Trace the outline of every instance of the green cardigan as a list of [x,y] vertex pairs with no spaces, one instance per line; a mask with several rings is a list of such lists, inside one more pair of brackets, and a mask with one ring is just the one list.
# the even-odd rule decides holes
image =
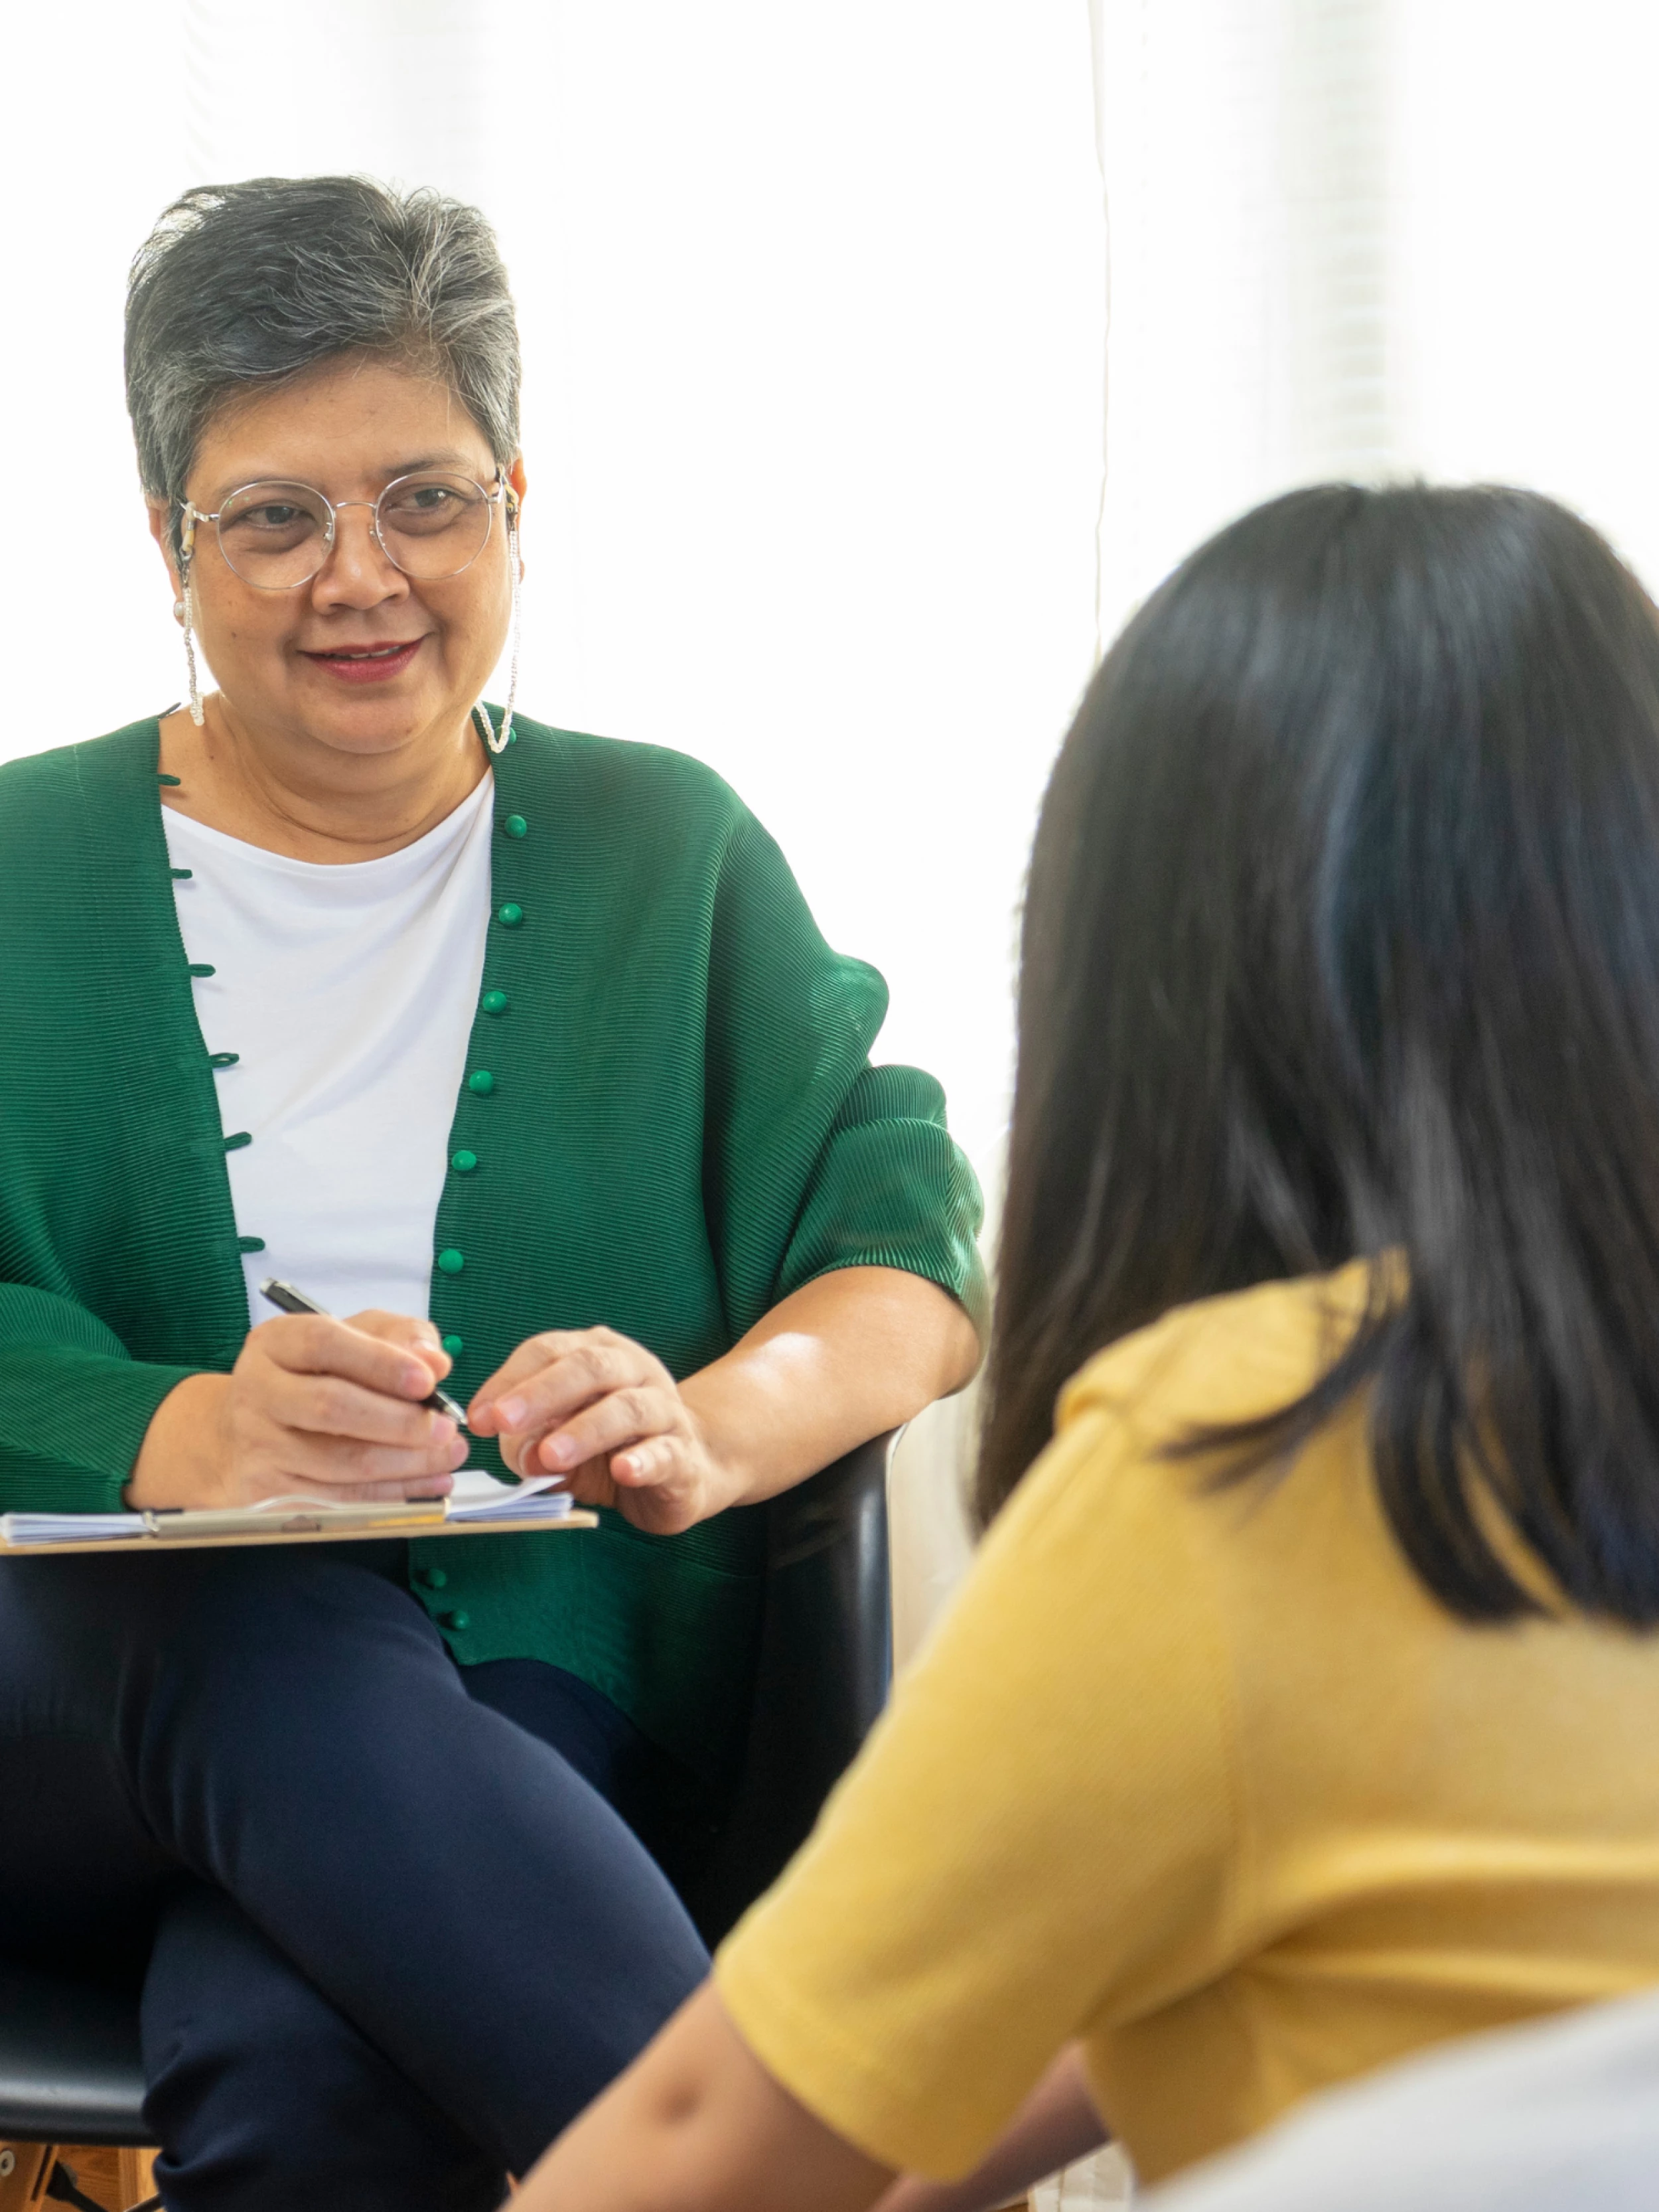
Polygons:
[[[676,752],[520,724],[496,773],[491,921],[480,998],[449,1142],[477,1166],[448,1175],[436,1218],[431,1316],[452,1343],[463,1399],[525,1338],[540,1330],[607,1324],[645,1343],[682,1377],[720,1355],[783,1295],[836,1267],[884,1264],[934,1279],[982,1315],[975,1181],[946,1133],[942,1092],[927,1075],[867,1061],[886,1004],[879,975],[827,948],[777,848],[715,774]],[[240,1251],[258,1249],[258,1224],[234,1219],[213,1063],[200,1033],[174,907],[158,793],[156,720],[0,767],[0,1508],[112,1510],[160,1401],[188,1374],[230,1369],[249,1327]],[[610,1513],[598,1532],[411,1545],[412,1583],[462,1663],[526,1655],[564,1666],[613,1698],[653,1738],[711,1776],[729,1769],[740,1744],[757,1628],[763,1529],[757,1509],[738,1509],[675,1538],[650,1538]],[[501,1472],[494,1442],[473,1441],[472,1462]]]

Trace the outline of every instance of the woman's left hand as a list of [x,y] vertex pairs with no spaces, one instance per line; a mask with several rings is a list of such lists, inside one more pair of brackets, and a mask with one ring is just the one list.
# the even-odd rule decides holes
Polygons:
[[526,1340],[473,1397],[467,1419],[475,1435],[498,1437],[506,1463],[518,1475],[558,1474],[580,1502],[612,1507],[647,1534],[677,1534],[732,1505],[773,1497],[859,1444],[898,1426],[938,1395],[960,1388],[972,1372],[978,1348],[973,1325],[954,1297],[928,1280],[884,1267],[854,1267],[816,1278],[781,1299],[726,1352],[680,1384],[646,1347],[609,1328],[547,1332]]
[[472,1398],[468,1425],[475,1435],[499,1437],[503,1460],[519,1475],[559,1474],[579,1502],[615,1508],[638,1528],[653,1534],[677,1534],[732,1503],[736,1487],[718,1462],[695,1415],[665,1366],[641,1345],[602,1326],[581,1331],[549,1332],[527,1340]]

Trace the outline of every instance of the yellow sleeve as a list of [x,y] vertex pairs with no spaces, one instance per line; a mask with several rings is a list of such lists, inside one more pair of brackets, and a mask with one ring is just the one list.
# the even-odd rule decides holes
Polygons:
[[1129,2020],[1210,1980],[1230,1955],[1233,1809],[1224,1675],[1188,1530],[1187,1470],[1148,1453],[1121,1413],[1085,1409],[1040,1461],[992,1531],[960,1597],[793,1865],[720,1950],[715,1981],[740,2031],[764,2066],[818,2118],[872,2156],[894,2167],[951,2179],[979,2161],[1060,2045],[1086,2029]]

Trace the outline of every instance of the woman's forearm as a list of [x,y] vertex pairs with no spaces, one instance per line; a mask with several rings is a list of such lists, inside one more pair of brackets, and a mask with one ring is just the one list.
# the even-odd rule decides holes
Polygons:
[[1073,2045],[1054,2063],[984,2161],[970,2174],[954,2183],[937,2183],[910,2176],[899,2179],[872,2212],[995,2212],[1037,2182],[1102,2146],[1109,2137],[1093,2103],[1078,2047]]
[[1107,2140],[1074,2046],[1057,2060],[986,2160],[966,2179],[949,2185],[900,2178],[884,2189],[884,2171],[793,2099],[748,2050],[711,1984],[705,1984],[636,2062],[562,2136],[528,2179],[514,2205],[526,2212],[987,2212]]
[[704,1983],[636,2061],[561,2136],[513,2198],[514,2212],[867,2212],[883,2197],[891,2171],[863,2154],[797,2102],[750,2052],[710,1983]]
[[785,1490],[857,1445],[905,1423],[931,1402],[964,1386],[978,1364],[979,1346],[973,1325],[957,1300],[933,1282],[897,1269],[862,1266],[818,1277],[776,1305],[725,1355],[684,1382],[681,1391],[732,1491],[727,1503],[752,1502]]

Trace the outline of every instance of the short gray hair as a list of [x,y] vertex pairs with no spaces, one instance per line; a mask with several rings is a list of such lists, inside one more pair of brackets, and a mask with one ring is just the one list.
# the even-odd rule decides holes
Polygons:
[[144,489],[174,504],[175,520],[204,426],[220,405],[254,386],[274,385],[332,358],[365,352],[427,370],[445,380],[467,409],[502,469],[519,453],[520,348],[513,302],[493,231],[479,211],[424,188],[401,194],[366,178],[263,179],[190,190],[167,210],[135,258],[129,277],[125,331],[125,386]]

